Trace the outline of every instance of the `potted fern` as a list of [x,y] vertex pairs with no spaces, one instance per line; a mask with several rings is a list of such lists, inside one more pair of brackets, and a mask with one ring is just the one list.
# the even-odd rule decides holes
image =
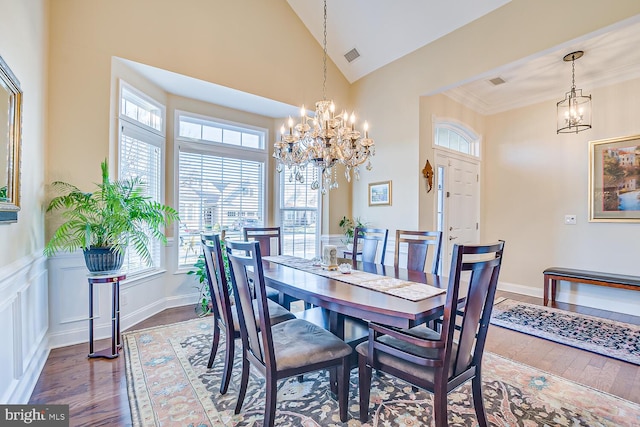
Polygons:
[[166,244],[164,228],[179,219],[177,211],[170,207],[154,201],[144,195],[143,188],[144,182],[139,178],[135,178],[112,181],[109,176],[107,160],[101,163],[102,181],[93,192],[84,192],[74,185],[60,181],[53,182],[52,188],[60,194],[52,199],[48,205],[47,213],[60,211],[64,221],[56,230],[44,249],[45,256],[51,256],[60,251],[74,252],[79,249],[83,250],[87,267],[92,272],[113,272],[121,269],[126,249],[131,247],[147,265],[153,264],[149,247],[150,239],[157,239]]

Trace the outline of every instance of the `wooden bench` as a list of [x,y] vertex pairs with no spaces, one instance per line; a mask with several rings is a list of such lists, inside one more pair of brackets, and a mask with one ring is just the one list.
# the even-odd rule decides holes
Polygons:
[[555,303],[556,294],[558,281],[565,281],[578,283],[589,284],[640,291],[640,277],[634,276],[592,271],[555,267],[551,267],[544,270],[544,305],[546,306],[549,300],[549,295],[551,298],[551,304]]

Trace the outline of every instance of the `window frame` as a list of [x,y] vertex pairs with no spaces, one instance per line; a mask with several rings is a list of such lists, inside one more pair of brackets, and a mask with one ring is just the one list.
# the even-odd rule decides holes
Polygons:
[[[269,185],[269,153],[266,147],[269,140],[269,129],[253,125],[240,123],[188,111],[175,109],[174,114],[174,130],[173,134],[174,142],[173,158],[174,178],[174,197],[176,209],[180,211],[180,152],[184,151],[202,155],[209,155],[226,158],[230,158],[248,161],[259,162],[263,164],[262,178],[263,184],[262,204],[261,208],[265,227],[269,222],[268,200],[270,196]],[[224,143],[179,136],[180,122],[181,116],[191,117],[235,130],[250,130],[256,133],[262,133],[262,148],[253,148]],[[172,255],[176,262],[176,273],[183,273],[193,269],[189,266],[181,265],[179,244],[177,243]],[[177,229],[175,239],[179,240],[179,229]]]
[[[473,130],[463,123],[457,120],[449,118],[436,118],[434,117],[432,121],[433,134],[432,135],[432,148],[446,151],[451,153],[476,159],[481,159],[482,147],[482,138]],[[470,144],[470,153],[468,153],[437,144],[437,135],[439,129],[444,129],[456,133],[464,138]]]
[[[166,157],[166,106],[151,96],[122,79],[118,79],[118,86],[117,121],[118,125],[117,132],[118,137],[116,150],[117,166],[116,170],[118,179],[123,179],[123,169],[121,161],[123,135],[127,135],[159,149],[160,153],[158,177],[157,176],[158,186],[155,190],[158,195],[157,203],[165,204],[166,177],[165,165]],[[156,129],[121,113],[122,103],[125,89],[143,101],[155,106],[160,110],[161,130]],[[129,278],[141,277],[166,270],[166,259],[165,252],[159,242],[155,243],[160,245],[159,250],[158,265],[146,266],[132,273],[127,269]]]
[[[312,209],[302,207],[288,208],[284,208],[284,198],[285,182],[288,178],[289,169],[285,168],[280,173],[276,172],[277,176],[277,186],[276,191],[278,195],[277,208],[278,220],[283,232],[283,239],[284,237],[284,211],[308,211]],[[316,235],[315,256],[319,256],[322,242],[321,241],[322,236],[321,229],[322,225],[323,199],[320,188],[316,190],[317,193],[318,205],[316,209]],[[309,165],[308,168],[315,168],[315,166]],[[320,171],[316,170],[315,173],[320,175]],[[283,253],[284,251],[285,245],[283,241]],[[308,182],[309,187],[312,182]]]

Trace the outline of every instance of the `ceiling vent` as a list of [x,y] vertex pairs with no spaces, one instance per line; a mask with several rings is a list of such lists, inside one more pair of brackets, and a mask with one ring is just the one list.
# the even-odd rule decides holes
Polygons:
[[344,56],[349,63],[350,63],[359,57],[360,57],[360,55],[356,48],[354,48],[345,54],[344,55]]
[[495,77],[497,78],[490,79],[489,82],[496,86],[499,85],[506,83],[506,81],[500,77]]

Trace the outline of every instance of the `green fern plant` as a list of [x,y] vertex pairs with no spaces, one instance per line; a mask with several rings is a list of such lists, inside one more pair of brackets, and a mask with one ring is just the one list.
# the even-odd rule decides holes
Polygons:
[[166,244],[164,229],[174,221],[179,221],[177,210],[152,200],[143,193],[144,183],[139,177],[115,181],[110,180],[106,158],[101,164],[102,181],[93,192],[84,192],[74,185],[60,181],[53,182],[52,188],[60,194],[50,201],[47,208],[48,213],[59,211],[64,221],[56,230],[44,249],[44,255],[49,256],[61,251],[73,252],[79,249],[87,250],[92,247],[105,247],[122,254],[130,246],[148,266],[153,263],[149,248],[150,239],[156,239]]

